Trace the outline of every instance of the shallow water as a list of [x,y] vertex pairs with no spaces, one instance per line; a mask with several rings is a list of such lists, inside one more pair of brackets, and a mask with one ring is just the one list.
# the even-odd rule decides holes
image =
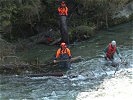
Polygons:
[[[132,23],[127,23],[129,24],[125,24],[111,28],[107,31],[100,31],[97,35],[97,36],[90,40],[79,43],[76,43],[76,45],[70,47],[72,52],[73,56],[77,56],[79,55],[83,57],[84,58],[82,61],[75,63],[72,64],[72,69],[67,71],[65,75],[61,77],[48,76],[40,77],[31,77],[15,75],[9,76],[11,75],[1,75],[0,78],[0,100],[90,100],[104,100],[111,99],[118,100],[126,98],[126,100],[131,100],[133,96],[132,92],[133,88],[133,83],[132,85],[133,79],[133,36]],[[106,66],[103,57],[103,50],[111,40],[116,40],[118,48],[120,49],[121,54],[128,63],[129,64],[119,64],[119,69],[117,70],[115,74],[116,67]],[[115,55],[117,61],[120,61],[117,55]]]

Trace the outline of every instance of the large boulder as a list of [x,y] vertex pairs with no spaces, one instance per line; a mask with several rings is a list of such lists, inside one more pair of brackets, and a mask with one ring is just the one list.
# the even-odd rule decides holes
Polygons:
[[115,18],[119,18],[124,17],[129,18],[133,13],[133,1],[131,2],[125,6],[121,8],[121,9],[117,11],[113,17]]

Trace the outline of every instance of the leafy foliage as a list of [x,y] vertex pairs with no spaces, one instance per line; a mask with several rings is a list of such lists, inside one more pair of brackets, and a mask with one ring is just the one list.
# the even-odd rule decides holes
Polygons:
[[[39,33],[43,31],[48,28],[60,29],[59,28],[58,21],[58,17],[57,8],[59,5],[61,0],[0,0],[1,11],[0,14],[1,30],[5,33],[4,36],[9,40],[14,40],[18,38],[25,38]],[[107,27],[112,24],[112,16],[115,12],[118,9],[124,6],[125,4],[130,2],[132,0],[65,0],[69,9],[68,22],[69,27],[72,28],[82,25],[89,26],[91,22],[92,23],[98,28],[105,27]]]

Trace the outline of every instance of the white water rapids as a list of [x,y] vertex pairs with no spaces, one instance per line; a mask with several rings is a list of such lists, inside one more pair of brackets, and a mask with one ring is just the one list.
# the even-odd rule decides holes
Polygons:
[[132,68],[130,68],[123,70],[118,71],[116,75],[115,76],[111,78],[109,77],[105,78],[103,82],[98,88],[98,90],[94,91],[96,90],[89,92],[83,92],[79,93],[76,99],[77,100],[133,100],[133,63],[131,66]]
[[[127,23],[129,24],[124,24],[113,28],[108,31],[103,31],[99,34],[93,39],[80,43],[78,43],[78,45],[71,48],[74,55],[81,55],[81,56],[86,59],[76,63],[72,63],[72,69],[68,70],[64,75],[63,77],[44,76],[42,77],[27,77],[26,75],[22,76],[16,75],[0,75],[0,100],[133,100],[133,48],[132,43],[133,45],[132,23]],[[108,66],[104,64],[104,59],[97,56],[102,55],[103,55],[103,50],[106,46],[111,40],[116,40],[121,54],[126,60],[128,63],[127,65],[121,64],[117,72],[115,67]],[[118,56],[114,57],[119,60]],[[116,74],[114,76],[114,74],[116,70]]]

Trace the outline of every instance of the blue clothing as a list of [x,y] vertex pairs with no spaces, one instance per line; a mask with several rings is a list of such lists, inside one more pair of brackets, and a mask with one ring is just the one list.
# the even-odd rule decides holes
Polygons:
[[[71,63],[68,61],[63,61],[59,63],[60,68],[61,67],[70,68],[71,67]],[[71,58],[66,54],[61,54],[60,56],[60,60],[66,60]]]

